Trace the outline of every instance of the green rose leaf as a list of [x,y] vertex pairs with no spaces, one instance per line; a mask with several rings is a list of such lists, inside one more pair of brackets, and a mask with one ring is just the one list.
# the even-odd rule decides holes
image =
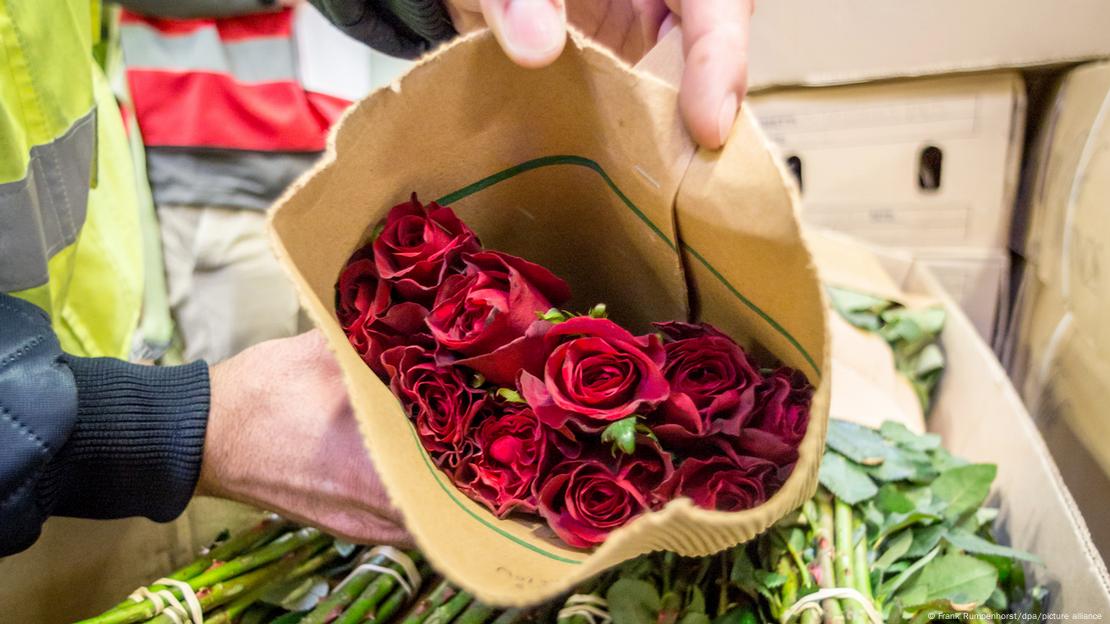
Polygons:
[[945,516],[949,518],[957,518],[968,512],[978,509],[983,503],[989,493],[990,487],[997,473],[997,467],[992,464],[971,464],[944,470],[930,486],[936,497],[946,503]]
[[873,563],[872,570],[880,572],[884,571],[904,556],[905,556],[913,542],[914,538],[914,533],[910,530],[906,530],[899,533],[889,541],[883,554]]
[[613,583],[606,593],[610,611],[614,624],[656,624],[662,605],[658,592],[654,586],[646,581],[622,578]]
[[510,403],[518,403],[523,404],[527,403],[520,393],[513,389],[502,387],[497,389],[496,396]]
[[603,443],[610,443],[614,456],[618,451],[629,455],[635,452],[637,430],[642,426],[638,421],[638,416],[633,415],[610,424],[602,433],[601,439]]
[[935,559],[921,569],[920,573],[906,583],[898,594],[908,608],[919,607],[933,602],[942,601],[949,603],[958,610],[969,610],[983,604],[989,599],[997,584],[998,572],[994,566],[977,558],[961,554],[950,554]]
[[918,434],[911,431],[902,423],[895,421],[885,421],[880,428],[880,433],[887,439],[894,442],[900,446],[913,450],[926,451],[938,448],[941,443],[941,437],[937,434]]
[[844,456],[859,464],[870,466],[875,466],[881,464],[893,454],[894,449],[873,429],[841,420],[834,419],[829,422],[827,441],[829,447]]
[[872,480],[862,468],[846,459],[841,455],[835,452],[827,451],[822,460],[819,476],[820,483],[837,497],[850,504],[854,505],[875,496],[879,489]]
[[953,546],[968,553],[994,556],[1020,560],[1038,564],[1042,562],[1036,555],[994,543],[970,532],[962,530],[954,530],[945,535],[945,540]]

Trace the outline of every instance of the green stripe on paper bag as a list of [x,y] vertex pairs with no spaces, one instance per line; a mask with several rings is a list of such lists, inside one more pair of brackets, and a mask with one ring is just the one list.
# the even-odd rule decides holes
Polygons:
[[[572,155],[553,155],[526,161],[489,176],[435,200],[438,204],[449,205],[501,182],[526,172],[543,167],[561,165],[571,165],[585,167],[596,172],[617,196],[652,232],[672,249],[677,249],[675,243],[641,210],[624,194],[597,162],[584,157]],[[743,294],[733,285],[699,252],[683,242],[682,248],[709,271],[734,297],[755,313],[788,341],[802,356],[819,378],[822,374],[814,359],[795,337],[776,320]]]

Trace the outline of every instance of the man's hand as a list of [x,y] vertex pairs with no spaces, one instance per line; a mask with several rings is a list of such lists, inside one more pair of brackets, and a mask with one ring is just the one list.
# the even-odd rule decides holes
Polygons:
[[407,545],[411,540],[400,524],[399,513],[392,507],[364,447],[336,363],[317,330],[295,337],[262,343],[211,369],[211,406],[198,493],[249,503],[356,542]]
[[686,66],[680,89],[680,107],[691,135],[702,146],[712,149],[722,146],[731,131],[747,87],[747,53],[749,25],[754,0],[447,0],[446,5],[457,30],[464,32],[489,24],[508,57],[524,67],[540,67],[553,63],[565,45],[567,21],[630,62],[638,61],[672,26],[681,26]]

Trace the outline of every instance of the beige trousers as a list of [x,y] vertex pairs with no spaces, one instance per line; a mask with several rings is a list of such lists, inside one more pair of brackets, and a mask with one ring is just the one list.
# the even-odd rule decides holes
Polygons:
[[204,359],[212,363],[223,360],[256,343],[275,338],[291,336],[308,328],[307,320],[301,312],[295,291],[273,256],[265,230],[265,214],[260,211],[206,206],[163,205],[158,207],[171,309],[183,340],[186,360]]
[[[0,622],[66,623],[95,615],[119,601],[139,585],[154,580],[192,560],[197,550],[225,528],[233,530],[247,526],[262,513],[249,507],[214,499],[196,498],[178,520],[164,525],[141,519],[106,521],[54,518],[46,523],[41,539],[27,551],[0,560]],[[265,214],[255,211],[212,207],[160,206],[158,210],[163,242],[170,304],[184,341],[186,359],[218,362],[259,341],[294,335],[308,328],[293,290],[271,253],[265,232]]]

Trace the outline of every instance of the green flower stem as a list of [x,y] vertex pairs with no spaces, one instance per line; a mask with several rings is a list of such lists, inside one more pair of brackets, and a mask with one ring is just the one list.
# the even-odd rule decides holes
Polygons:
[[[290,527],[290,522],[271,514],[250,528],[231,536],[185,566],[169,574],[164,578],[187,581],[204,572],[217,562],[224,562],[269,541]],[[137,604],[131,600],[125,600],[109,610],[109,612]],[[167,586],[156,585],[149,587],[153,592],[168,589]]]
[[[871,585],[870,565],[868,555],[868,550],[865,524],[859,515],[853,513],[853,535],[863,535],[854,546],[855,588],[868,599],[874,601]],[[876,609],[881,606],[876,604]]]
[[491,624],[516,624],[521,619],[525,612],[523,609],[515,608],[510,608],[512,609],[505,610],[494,619]]
[[426,594],[411,608],[403,619],[402,624],[421,624],[427,620],[431,612],[444,604],[458,592],[447,580],[442,580]]
[[[836,586],[846,588],[857,588],[857,572],[854,568],[855,546],[853,542],[853,535],[854,523],[851,507],[839,498],[835,498],[833,503],[834,507],[834,524],[835,528],[834,545],[834,552],[836,579]],[[847,621],[851,624],[867,624],[866,616],[860,604],[856,600],[844,599],[842,603]]]
[[424,624],[449,624],[473,601],[473,597],[465,592],[458,592],[443,604],[432,610],[424,621]]
[[[834,560],[835,555],[834,538],[834,513],[830,495],[822,491],[818,496],[816,505],[817,509],[817,524],[815,528],[815,538],[817,545],[817,555],[820,572],[819,586],[823,588],[833,588],[836,584],[836,578]],[[827,599],[822,602],[825,624],[844,624],[845,617],[839,601],[832,599]]]
[[403,609],[405,605],[411,598],[403,589],[398,588],[375,610],[366,613],[362,622],[388,622],[398,613]]
[[[376,578],[383,576],[393,581],[393,579],[379,572],[370,570],[362,570],[347,578],[341,585],[337,587],[302,620],[302,624],[324,624],[331,621],[349,607]],[[383,567],[392,561],[383,555],[376,555],[365,562]]]
[[496,610],[494,608],[477,601],[472,601],[458,617],[454,619],[454,624],[486,624]]
[[[382,573],[377,575],[350,604],[342,614],[335,620],[335,624],[355,624],[360,621],[383,601],[388,599],[398,586],[397,580],[393,576]],[[416,551],[405,553],[418,565],[422,563],[422,555]],[[399,565],[391,563],[390,568],[404,574]]]
[[[197,590],[214,585],[258,568],[281,558],[297,549],[310,543],[323,543],[332,539],[311,528],[303,528],[285,534],[257,549],[238,556],[222,565],[213,567],[187,581],[190,587]],[[77,624],[130,624],[150,619],[156,615],[153,603],[149,600],[137,603],[132,602],[128,605],[80,622]],[[177,588],[167,588],[178,600],[183,597],[181,590]]]
[[798,583],[798,575],[794,569],[791,561],[788,556],[781,556],[777,568],[777,573],[781,574],[785,579],[781,587],[781,606],[783,611],[791,606],[797,601]]
[[205,619],[206,624],[230,624],[237,621],[240,616],[257,602],[268,591],[277,584],[290,582],[310,575],[327,565],[342,558],[341,552],[333,544],[324,550],[296,565],[285,574],[272,577],[268,582],[261,584],[233,601],[220,611]]
[[808,568],[806,566],[801,553],[796,550],[790,543],[788,537],[784,536],[781,531],[775,531],[774,534],[781,543],[782,546],[790,556],[799,574],[799,586],[805,586],[810,584],[811,580]]
[[[267,588],[273,581],[283,579],[321,549],[331,538],[320,534],[318,537],[294,552],[287,554],[277,561],[237,577],[208,586],[204,592],[198,592],[198,597],[202,610],[206,612],[214,608],[245,597],[250,599],[237,610],[235,618],[259,597],[253,595],[256,591]],[[148,620],[148,624],[173,624],[174,620],[164,613]],[[231,622],[234,618],[228,618],[223,623]],[[205,620],[211,622],[215,620]]]

